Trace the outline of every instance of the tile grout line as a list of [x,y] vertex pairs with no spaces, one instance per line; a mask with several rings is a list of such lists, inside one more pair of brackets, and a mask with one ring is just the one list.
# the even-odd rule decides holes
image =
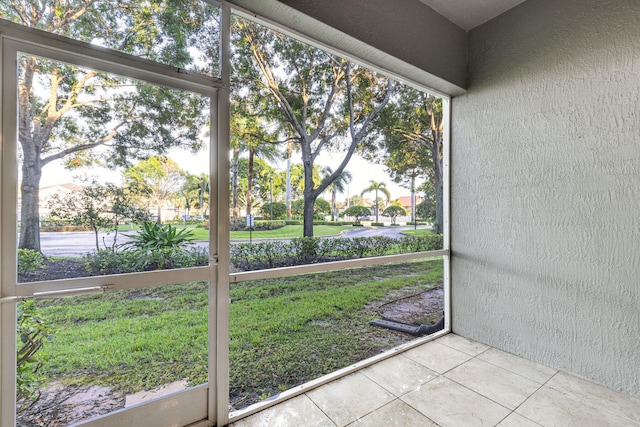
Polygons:
[[303,395],[309,399],[318,410],[333,424],[337,427],[340,427],[328,414],[323,411],[313,399],[309,396],[308,397],[308,392],[303,393]]
[[514,408],[513,412],[522,417],[538,425],[544,426],[537,422],[517,412],[516,411],[523,405],[532,397],[537,393],[551,381],[555,376],[559,374],[559,371],[555,371],[557,372],[554,374],[542,384],[521,403],[515,408]]

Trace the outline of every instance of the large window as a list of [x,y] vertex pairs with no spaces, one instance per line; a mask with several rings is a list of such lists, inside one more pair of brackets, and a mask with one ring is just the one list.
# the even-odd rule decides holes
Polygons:
[[305,388],[300,386],[346,369],[429,332],[442,330],[444,310],[444,176],[445,100],[380,73],[242,17],[234,15],[231,25],[230,168],[230,266],[232,271],[230,289],[230,404],[232,420],[256,409],[259,401],[277,401]]
[[224,424],[385,357],[391,349],[416,345],[419,336],[448,328],[447,144],[448,100],[369,67],[351,57],[324,50],[248,19],[248,15],[202,1],[79,1],[67,10],[62,6],[25,9],[21,1],[0,5],[2,150],[0,253],[0,425],[152,425]]
[[[211,416],[206,394],[216,349],[209,338],[216,325],[207,308],[215,302],[216,272],[210,243],[218,231],[210,231],[209,221],[217,222],[217,207],[210,195],[218,180],[210,172],[218,170],[216,152],[211,143],[217,132],[215,125],[219,79],[168,68],[130,56],[69,41],[52,39],[49,35],[3,23],[2,158],[2,425],[42,425],[66,425],[108,417],[116,426],[124,413],[132,423],[153,422],[192,423]],[[157,412],[152,418],[138,407],[169,400],[174,403],[191,401],[191,411],[182,414]]]

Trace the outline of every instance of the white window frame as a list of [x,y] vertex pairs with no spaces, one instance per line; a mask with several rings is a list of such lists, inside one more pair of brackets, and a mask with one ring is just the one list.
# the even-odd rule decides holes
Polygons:
[[[218,425],[225,425],[241,419],[347,375],[444,335],[451,332],[450,273],[450,171],[449,163],[450,155],[450,124],[451,104],[449,96],[403,77],[390,70],[384,70],[363,59],[315,40],[298,31],[292,30],[261,16],[247,9],[232,5],[232,13],[260,24],[363,66],[391,77],[420,90],[442,98],[443,104],[443,246],[441,250],[367,258],[262,270],[229,274],[229,282],[233,283],[270,278],[277,278],[310,273],[334,271],[366,266],[436,257],[443,257],[444,273],[443,277],[445,322],[443,330],[434,334],[414,340],[367,359],[283,392],[276,397],[230,413],[228,417],[224,417],[223,409],[220,409]],[[228,371],[224,394],[229,396]],[[229,284],[221,284],[221,288],[229,293]],[[225,355],[220,354],[219,358],[227,357],[227,370],[228,368],[228,349]],[[228,302],[230,295],[226,293],[221,298]],[[228,334],[228,326],[223,333]],[[224,339],[228,344],[228,335]]]
[[[218,123],[219,93],[223,85],[222,79],[189,72],[130,55],[2,21],[0,28],[0,49],[2,84],[0,91],[1,143],[1,156],[0,197],[2,201],[0,229],[0,278],[1,282],[0,307],[0,426],[13,426],[15,422],[16,304],[23,300],[42,297],[70,296],[99,292],[106,288],[118,290],[164,285],[192,281],[207,281],[209,285],[209,382],[144,404],[121,410],[81,423],[88,426],[127,425],[184,425],[205,420],[207,425],[213,422],[216,415],[209,384],[217,384],[218,378],[211,366],[216,366],[217,347],[218,261],[218,228],[212,226],[209,237],[210,257],[208,266],[179,269],[24,283],[18,283],[16,275],[17,251],[16,209],[17,197],[17,56],[20,52],[168,87],[196,93],[210,99],[210,182],[212,206],[210,220],[212,224],[218,224],[220,211],[215,204],[220,184],[220,162],[224,164],[227,150],[219,145]],[[172,411],[176,407],[183,407],[184,411]]]

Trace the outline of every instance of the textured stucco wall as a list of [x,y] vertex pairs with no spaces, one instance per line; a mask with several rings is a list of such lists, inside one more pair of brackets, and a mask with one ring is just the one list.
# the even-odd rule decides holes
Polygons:
[[452,100],[452,324],[454,332],[640,397],[640,2],[627,0],[530,0],[469,33],[469,92]]
[[371,65],[450,95],[462,94],[467,83],[467,36],[466,32],[418,0],[259,0],[229,0],[232,4],[242,7],[335,49],[365,60]]

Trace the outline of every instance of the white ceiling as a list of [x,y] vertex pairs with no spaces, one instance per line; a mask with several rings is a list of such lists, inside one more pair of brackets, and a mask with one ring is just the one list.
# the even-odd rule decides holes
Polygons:
[[424,3],[460,27],[467,31],[499,15],[524,1],[525,0],[420,0]]

